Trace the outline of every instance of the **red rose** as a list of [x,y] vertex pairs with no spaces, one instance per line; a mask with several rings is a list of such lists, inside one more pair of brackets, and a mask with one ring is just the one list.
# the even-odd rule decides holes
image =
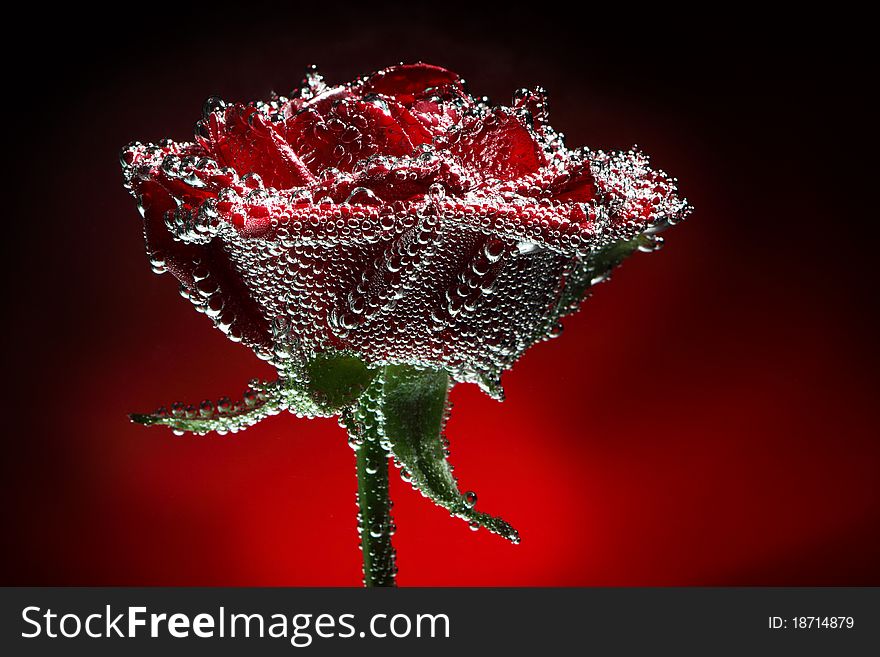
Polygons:
[[474,381],[497,393],[497,379],[531,344],[555,331],[560,317],[576,309],[593,279],[602,279],[622,253],[609,259],[609,250],[632,251],[633,241],[683,217],[689,209],[666,174],[648,169],[647,158],[635,151],[611,153],[567,149],[548,123],[543,91],[519,92],[511,107],[490,107],[470,97],[458,75],[433,65],[398,65],[344,86],[328,87],[313,73],[299,94],[246,105],[209,100],[196,129],[196,142],[129,145],[122,156],[127,183],[142,207],[148,251],[156,270],[168,269],[181,283],[183,293],[233,340],[241,340],[264,358],[272,358],[272,320],[281,317],[306,353],[345,349],[369,363],[417,363],[448,370],[457,381]]
[[611,269],[636,249],[651,250],[660,243],[655,233],[690,212],[669,176],[649,168],[647,158],[635,150],[614,153],[568,148],[548,123],[544,91],[518,91],[511,106],[492,107],[470,96],[458,75],[433,65],[398,65],[342,86],[329,87],[312,71],[298,93],[246,105],[207,101],[193,142],[130,145],[121,153],[125,179],[143,214],[147,247],[155,272],[170,271],[181,283],[181,293],[233,340],[241,341],[279,368],[278,382],[253,385],[241,401],[178,405],[132,419],[185,431],[236,431],[282,409],[302,415],[341,415],[357,450],[366,582],[390,583],[394,572],[385,460],[392,455],[416,488],[452,513],[516,541],[519,536],[506,522],[475,510],[473,493],[461,494],[446,462],[442,436],[450,382],[473,382],[500,398],[500,376],[532,343],[559,333],[560,318],[577,309],[592,285],[606,279]]

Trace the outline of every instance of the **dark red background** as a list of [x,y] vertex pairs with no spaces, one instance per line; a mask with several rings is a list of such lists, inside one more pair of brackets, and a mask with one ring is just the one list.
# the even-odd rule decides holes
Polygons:
[[426,60],[460,71],[474,93],[507,103],[516,87],[540,84],[550,90],[552,122],[572,144],[622,149],[637,142],[674,176],[697,209],[691,220],[667,234],[668,246],[657,255],[636,255],[567,325],[562,339],[537,346],[504,379],[508,400],[500,405],[466,385],[453,391],[452,458],[463,487],[478,491],[481,508],[506,516],[524,535],[520,547],[466,528],[393,477],[401,585],[661,585],[880,584],[880,444],[876,427],[877,365],[875,190],[867,182],[867,52],[850,27],[832,18],[774,20],[743,6],[691,28],[686,17],[640,13],[570,15],[481,5],[357,9],[337,4],[282,14],[247,3],[229,11],[208,4],[187,15],[143,5],[135,18],[48,14],[19,28],[32,47],[7,60],[5,84],[18,99],[5,105],[7,215],[4,219],[6,414],[3,439],[2,584],[357,585],[361,578],[355,526],[353,455],[335,422],[278,416],[237,437],[181,438],[131,425],[125,414],[171,401],[238,394],[251,376],[269,376],[267,366],[214,330],[177,295],[174,280],[149,274],[135,205],[122,188],[116,152],[131,139],[188,138],[207,95],[246,101],[293,88],[313,61],[333,83],[403,60]]

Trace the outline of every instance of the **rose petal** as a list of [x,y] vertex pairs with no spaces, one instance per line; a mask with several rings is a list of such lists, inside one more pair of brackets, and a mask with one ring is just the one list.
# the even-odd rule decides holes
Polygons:
[[270,123],[259,109],[234,104],[223,111],[212,112],[203,123],[207,135],[200,136],[200,142],[208,153],[219,162],[234,169],[241,175],[252,173],[259,174],[266,185],[280,189],[288,189],[312,182],[314,178],[303,163],[279,133],[279,127]]
[[372,93],[392,96],[405,104],[412,101],[413,97],[433,87],[438,87],[447,85],[460,86],[460,79],[458,75],[441,67],[422,63],[417,64],[393,66],[373,74],[362,84],[362,94]]
[[505,181],[512,180],[536,172],[547,163],[542,148],[517,116],[502,108],[497,108],[483,118],[473,118],[462,128],[449,148],[450,153],[458,157],[464,166],[478,174],[486,181],[494,179]]
[[[315,107],[309,106],[286,122],[285,139],[315,175],[330,168],[348,172],[360,160],[379,154],[392,156],[411,155],[414,150],[414,145],[407,131],[402,128],[385,105],[353,99],[341,99],[322,112]],[[414,120],[410,125],[410,132],[419,140],[425,140],[425,135],[417,131]]]
[[169,231],[168,222],[178,217],[196,215],[205,203],[216,196],[216,183],[211,176],[209,167],[201,172],[201,178],[196,172],[183,176],[188,169],[173,169],[169,161],[178,160],[180,155],[191,158],[202,151],[195,145],[172,145],[162,149],[151,149],[138,146],[129,148],[124,156],[131,160],[126,170],[132,192],[138,197],[144,221],[144,230],[148,253],[158,271],[167,270],[181,283],[183,293],[232,339],[240,340],[257,352],[266,352],[271,346],[271,336],[267,323],[233,268],[221,245],[213,242],[201,243],[187,243],[177,238]]
[[581,162],[570,164],[564,167],[551,166],[544,168],[537,172],[509,182],[498,187],[498,192],[511,197],[520,197],[540,199],[544,198],[559,201],[590,202],[595,198],[597,192],[595,180],[589,162],[585,160]]

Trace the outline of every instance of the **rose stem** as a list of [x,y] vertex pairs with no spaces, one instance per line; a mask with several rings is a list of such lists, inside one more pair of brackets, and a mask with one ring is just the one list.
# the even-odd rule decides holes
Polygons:
[[393,527],[390,509],[388,470],[388,455],[376,439],[364,439],[357,451],[358,502],[360,513],[361,545],[363,556],[364,583],[366,587],[395,587],[396,563],[395,552],[391,542]]

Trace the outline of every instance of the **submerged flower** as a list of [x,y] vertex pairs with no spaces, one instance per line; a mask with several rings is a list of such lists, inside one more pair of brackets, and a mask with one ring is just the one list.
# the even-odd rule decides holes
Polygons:
[[[503,521],[475,511],[473,494],[461,494],[446,462],[443,432],[450,385],[473,381],[494,397],[501,398],[500,376],[534,343],[559,333],[561,317],[576,310],[593,285],[606,279],[614,266],[637,249],[652,250],[661,243],[657,233],[690,212],[668,175],[648,167],[647,157],[635,150],[614,153],[568,148],[548,123],[544,90],[519,90],[510,106],[492,106],[471,96],[458,76],[434,65],[398,65],[345,85],[329,87],[314,70],[298,92],[264,102],[231,105],[209,98],[192,142],[133,143],[121,153],[125,179],[143,214],[147,249],[155,272],[169,271],[180,283],[181,294],[231,339],[242,342],[279,369],[278,382],[254,382],[241,401],[179,405],[133,419],[185,431],[236,431],[283,409],[303,416],[340,415],[357,450],[373,445],[373,465],[391,455],[422,493],[470,522],[515,540],[516,532]],[[391,531],[387,508],[376,516],[365,509],[367,491],[361,491],[362,535]],[[393,572],[393,554],[382,565]]]

